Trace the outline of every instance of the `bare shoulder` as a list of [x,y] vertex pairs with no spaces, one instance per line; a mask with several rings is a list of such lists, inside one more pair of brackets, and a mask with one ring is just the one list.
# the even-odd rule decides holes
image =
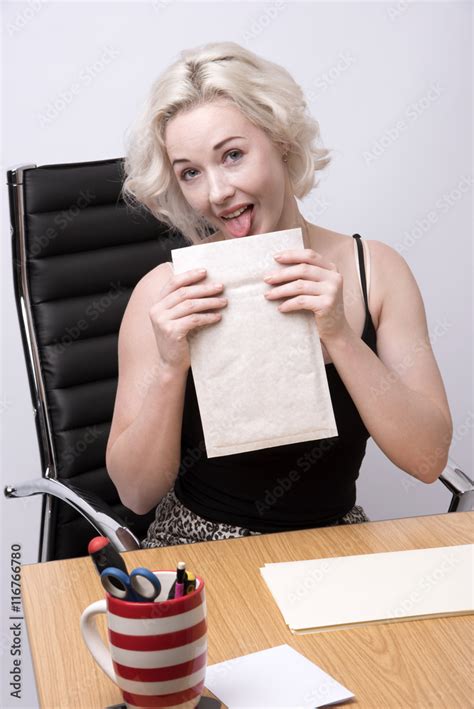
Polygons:
[[166,282],[173,274],[173,270],[171,262],[162,262],[150,271],[146,273],[136,285],[135,290],[139,290],[142,295],[142,297],[148,300],[151,306],[156,300],[161,290]]
[[382,301],[394,290],[398,290],[403,289],[404,284],[417,288],[416,280],[406,260],[398,251],[388,244],[377,240],[368,240],[367,243],[370,249],[370,256],[373,263],[373,278]]
[[[320,246],[315,249],[320,251],[337,264],[338,260],[342,263],[347,262],[348,258],[352,264],[353,258],[355,241],[354,236],[318,227],[314,235],[316,242]],[[362,235],[361,240],[364,250],[365,263],[367,266],[367,251],[375,266],[379,266],[379,260],[383,260],[389,258],[390,252],[397,253],[394,249],[380,241],[365,239]]]
[[394,290],[406,289],[406,293],[411,292],[411,289],[407,288],[408,284],[416,288],[416,281],[407,263],[401,254],[391,246],[379,240],[361,239],[368,253],[364,253],[365,265],[367,271],[367,258],[370,258],[370,299],[376,314],[377,323],[379,324],[384,303]]
[[[361,240],[366,274],[370,274],[369,293],[369,305],[375,327],[377,329],[381,314],[384,301],[390,291],[408,277],[414,278],[404,258],[391,246],[379,240],[365,239],[362,235]],[[314,238],[319,245],[319,250],[337,265],[339,271],[351,282],[353,278],[357,278],[357,262],[354,256],[354,236],[326,229],[318,228]]]

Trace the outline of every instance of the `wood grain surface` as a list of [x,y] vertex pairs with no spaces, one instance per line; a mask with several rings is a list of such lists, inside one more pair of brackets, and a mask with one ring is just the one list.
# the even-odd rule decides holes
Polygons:
[[[128,569],[143,565],[153,570],[174,568],[180,559],[205,580],[209,623],[209,664],[286,643],[310,659],[356,695],[351,705],[374,709],[419,707],[474,708],[472,651],[474,646],[473,615],[374,624],[307,635],[294,635],[288,628],[259,571],[265,563],[465,544],[473,542],[474,512],[462,512],[291,532],[124,553]],[[22,595],[40,702],[44,709],[99,709],[121,702],[121,692],[97,666],[83,643],[79,625],[80,615],[87,605],[103,596],[100,580],[90,558],[83,558],[23,566]],[[99,616],[99,626],[105,640],[105,616]]]

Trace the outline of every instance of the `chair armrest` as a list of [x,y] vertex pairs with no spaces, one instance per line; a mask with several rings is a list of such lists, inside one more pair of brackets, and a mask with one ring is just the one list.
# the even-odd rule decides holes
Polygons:
[[96,495],[79,489],[66,480],[59,480],[48,478],[38,478],[34,480],[27,481],[15,486],[5,486],[4,491],[5,496],[9,498],[16,498],[40,494],[47,494],[58,498],[75,508],[80,514],[84,516],[100,535],[107,536],[116,550],[120,552],[140,549],[139,541],[131,531],[125,526],[118,515]]
[[448,458],[448,462],[444,470],[438,479],[454,494],[448,512],[459,511],[471,511],[474,506],[474,481],[456,464],[452,458]]

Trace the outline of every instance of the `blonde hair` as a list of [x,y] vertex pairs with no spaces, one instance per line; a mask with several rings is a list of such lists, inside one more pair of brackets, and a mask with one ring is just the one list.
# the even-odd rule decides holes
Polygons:
[[236,43],[228,41],[211,43],[181,52],[178,60],[166,69],[153,84],[147,101],[126,139],[126,155],[123,165],[124,180],[122,190],[123,199],[131,206],[142,204],[160,221],[178,230],[193,244],[197,244],[212,233],[213,226],[192,209],[184,198],[168,157],[164,138],[167,122],[180,112],[223,98],[235,104],[249,121],[266,132],[273,142],[286,148],[290,181],[295,197],[301,199],[319,184],[315,173],[325,168],[330,161],[329,150],[319,145],[320,131],[318,122],[309,114],[303,91],[286,69],[257,55]]

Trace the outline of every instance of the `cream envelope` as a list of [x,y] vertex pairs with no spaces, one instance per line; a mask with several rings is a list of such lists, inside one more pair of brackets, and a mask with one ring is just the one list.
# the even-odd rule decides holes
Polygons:
[[378,622],[384,623],[455,614],[469,614],[474,612],[473,576],[474,544],[416,549],[266,564],[260,571],[291,631],[296,634],[305,634]]
[[222,320],[189,333],[191,364],[208,458],[306,441],[318,440],[338,435],[316,322],[312,312],[303,310],[281,313],[277,307],[281,300],[267,301],[263,294],[273,287],[263,281],[264,275],[289,267],[274,260],[273,255],[279,251],[304,248],[301,228],[297,228],[190,246],[171,250],[174,272],[179,273],[201,267],[207,268],[207,278],[200,282],[220,282],[224,284],[223,294],[228,300],[228,305],[222,309]]

